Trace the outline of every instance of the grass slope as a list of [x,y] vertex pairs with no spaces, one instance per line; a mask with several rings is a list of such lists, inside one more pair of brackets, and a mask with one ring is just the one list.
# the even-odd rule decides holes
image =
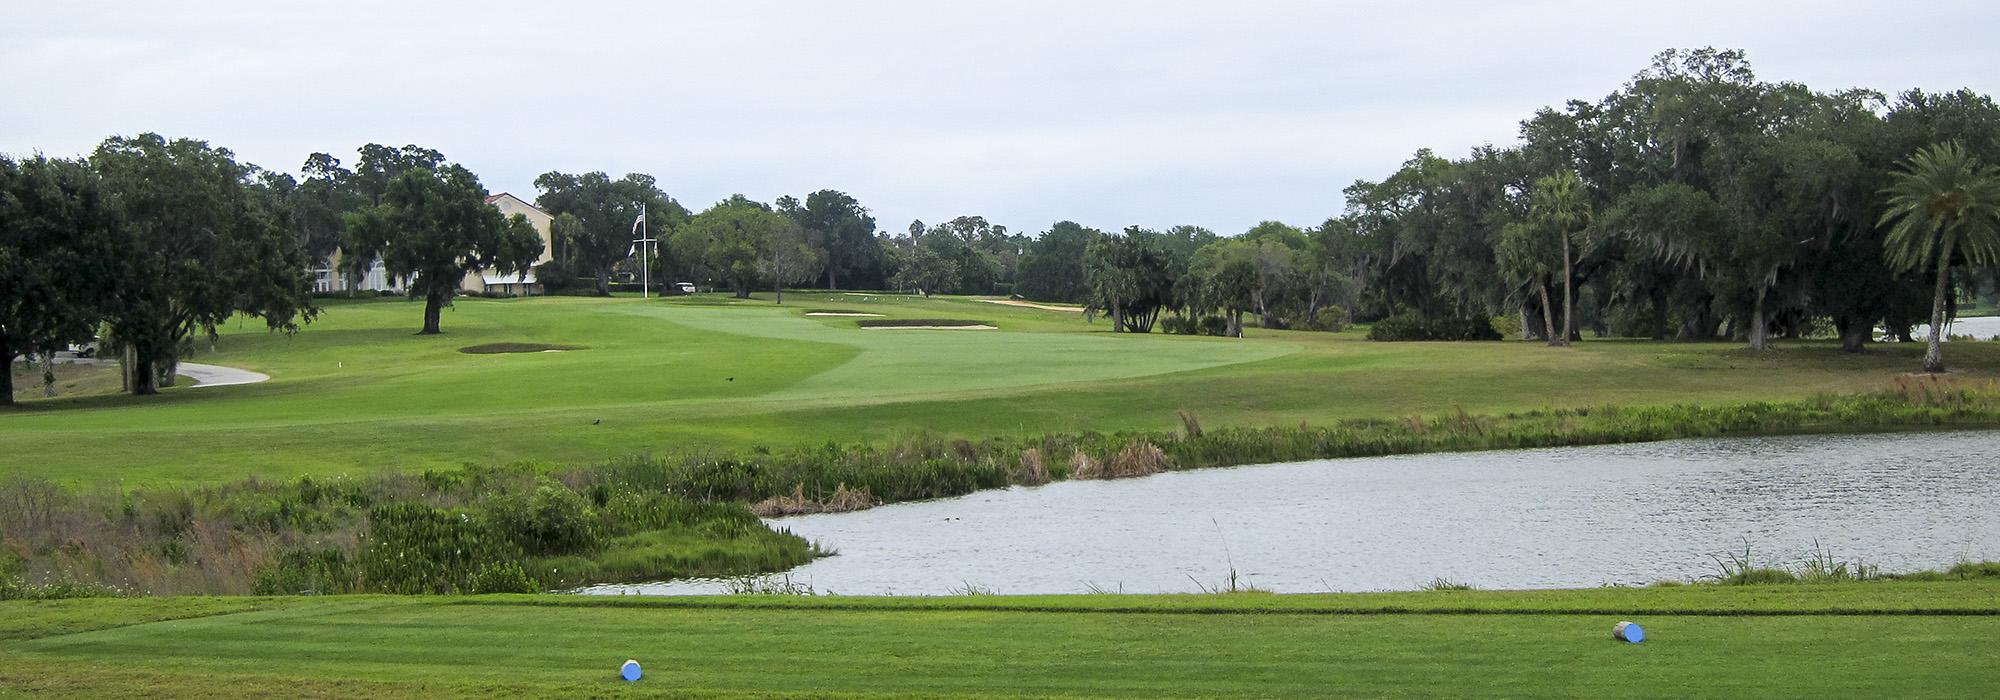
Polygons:
[[[145,397],[105,396],[37,400],[0,416],[0,470],[82,484],[218,483],[250,475],[273,477],[532,461],[572,464],[637,453],[882,440],[919,431],[968,437],[1172,428],[1177,408],[1193,409],[1208,426],[1253,426],[1447,412],[1501,413],[1540,408],[1613,404],[1726,403],[1878,388],[1915,365],[1918,348],[1887,347],[1863,356],[1842,355],[1825,343],[1780,343],[1783,349],[1758,356],[1728,344],[1664,344],[1624,340],[1587,342],[1565,351],[1524,343],[1369,343],[1358,335],[1256,330],[1242,340],[1113,334],[1071,312],[1012,307],[959,298],[795,293],[786,307],[708,296],[665,300],[556,298],[460,301],[445,316],[445,336],[412,336],[421,308],[403,301],[330,302],[322,319],[295,336],[270,335],[248,322],[227,329],[215,344],[201,343],[195,360],[258,370],[274,377],[264,384]],[[849,318],[807,318],[810,308],[852,309],[897,318],[981,318],[1000,326],[997,331],[863,331]],[[2000,345],[1964,343],[1951,347],[1953,365],[1980,379],[2000,368]],[[497,342],[582,346],[570,352],[470,355],[458,349]]]
[[[266,694],[294,697],[349,696],[635,695],[779,697],[1198,697],[1471,696],[1759,697],[1866,696],[1990,697],[2000,689],[1989,663],[2000,649],[2000,587],[1986,581],[1949,583],[1551,592],[1452,592],[1306,596],[1071,596],[1055,598],[825,599],[767,598],[592,600],[559,597],[91,600],[0,604],[0,694],[188,696]],[[1635,647],[1610,640],[1611,625],[1622,618],[1646,624],[1649,641]],[[646,663],[649,677],[635,685],[616,680],[616,666],[630,656]]]

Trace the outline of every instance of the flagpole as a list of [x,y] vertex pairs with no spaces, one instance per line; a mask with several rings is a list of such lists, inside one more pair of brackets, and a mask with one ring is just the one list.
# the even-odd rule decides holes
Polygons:
[[658,242],[649,236],[646,224],[646,204],[641,202],[641,215],[635,220],[632,228],[637,238],[633,239],[634,249],[628,249],[628,256],[636,250],[641,265],[642,287],[642,299],[650,299],[650,249],[649,245]]
[[646,242],[649,237],[645,224],[646,206],[642,201],[640,220],[641,255],[642,277],[642,300],[649,299],[650,287],[649,273],[650,269],[650,262]]

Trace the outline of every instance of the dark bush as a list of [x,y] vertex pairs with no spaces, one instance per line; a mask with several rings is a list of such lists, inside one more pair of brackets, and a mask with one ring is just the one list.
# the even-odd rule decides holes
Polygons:
[[1400,314],[1377,321],[1371,328],[1367,338],[1376,341],[1500,341],[1502,336],[1492,327],[1490,319],[1482,317],[1453,317],[1425,318],[1410,314]]
[[1170,334],[1185,335],[1226,336],[1228,326],[1227,319],[1218,315],[1207,315],[1197,319],[1179,316],[1170,316],[1161,321],[1163,331]]
[[1197,330],[1200,335],[1221,337],[1228,335],[1228,320],[1221,315],[1210,315],[1200,318]]
[[551,260],[534,267],[535,278],[547,294],[560,294],[574,292],[595,292],[591,285],[579,279],[575,269],[569,264],[561,260]]
[[600,534],[595,521],[596,517],[584,497],[560,485],[544,484],[531,496],[508,494],[489,498],[485,504],[485,518],[495,533],[523,552],[535,555],[548,555],[586,552],[594,549],[600,544]]
[[1344,330],[1350,325],[1351,319],[1346,309],[1338,306],[1328,306],[1320,309],[1306,325],[1306,329],[1315,331],[1328,332],[1339,332]]
[[482,519],[464,510],[440,509],[410,502],[376,508],[370,515],[368,531],[361,538],[359,561],[363,586],[374,591],[411,594],[420,593],[450,593],[468,590],[472,575],[493,562],[518,560],[522,554],[508,539],[492,531]]
[[296,549],[284,552],[277,561],[263,567],[257,574],[253,590],[256,595],[302,595],[347,593],[356,591],[355,572],[340,548]]
[[474,574],[462,592],[470,594],[537,593],[541,592],[541,587],[526,571],[520,563],[511,561],[491,564],[482,568]]

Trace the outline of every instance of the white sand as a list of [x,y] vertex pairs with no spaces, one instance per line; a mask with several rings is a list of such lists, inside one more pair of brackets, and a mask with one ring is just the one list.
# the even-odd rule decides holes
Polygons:
[[954,325],[950,326],[863,326],[864,330],[993,330],[998,328],[990,325]]
[[879,317],[883,316],[882,314],[870,313],[849,313],[827,312],[810,312],[803,315],[810,317]]
[[998,299],[980,299],[976,301],[994,304],[1061,312],[1081,313],[1084,308],[1075,306],[1060,306],[1034,303],[1025,301]]

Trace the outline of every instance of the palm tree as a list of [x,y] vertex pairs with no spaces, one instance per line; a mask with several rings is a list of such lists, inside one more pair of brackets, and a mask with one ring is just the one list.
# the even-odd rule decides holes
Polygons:
[[1923,365],[1924,372],[1944,372],[1941,345],[1949,285],[1949,273],[1955,249],[1970,266],[1987,266],[2000,259],[2000,171],[1985,165],[1955,142],[1927,147],[1905,161],[1901,170],[1892,174],[1892,185],[1885,190],[1889,205],[1877,225],[1888,229],[1885,241],[1885,260],[1899,273],[1934,264],[1937,274],[1929,339]]
[[1551,341],[1551,345],[1566,345],[1576,330],[1573,309],[1574,304],[1572,238],[1589,223],[1591,216],[1587,192],[1579,177],[1573,171],[1564,171],[1554,175],[1541,178],[1534,183],[1530,196],[1530,212],[1539,221],[1554,228],[1562,243],[1563,273],[1563,327],[1559,343]]
[[[1526,222],[1517,222],[1504,226],[1500,242],[1496,249],[1496,260],[1502,272],[1511,280],[1525,287],[1531,287],[1539,297],[1545,339],[1552,346],[1566,345],[1566,337],[1557,335],[1554,325],[1554,312],[1549,299],[1547,279],[1553,274],[1550,263],[1550,242],[1542,226]],[[1525,309],[1523,315],[1524,335],[1526,335]],[[1531,301],[1523,300],[1524,309]]]

